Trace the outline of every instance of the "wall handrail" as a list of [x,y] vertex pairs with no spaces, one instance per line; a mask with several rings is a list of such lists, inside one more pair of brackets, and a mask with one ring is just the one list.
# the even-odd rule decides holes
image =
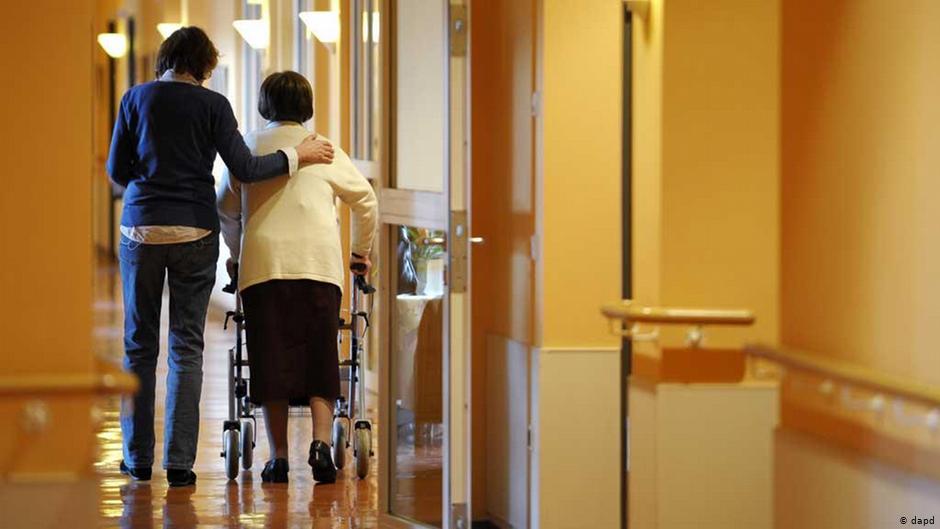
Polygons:
[[22,396],[87,392],[99,395],[110,395],[127,394],[135,392],[139,386],[135,375],[122,371],[108,361],[98,361],[94,371],[85,373],[45,373],[22,375],[12,375],[0,376],[0,397],[11,397]]
[[810,372],[822,377],[889,396],[898,397],[932,407],[940,407],[940,386],[912,381],[908,378],[886,373],[839,360],[824,358],[804,352],[758,344],[745,346],[744,353],[751,357],[764,359],[785,367]]
[[752,311],[743,309],[711,309],[689,308],[655,307],[637,305],[631,300],[623,300],[618,303],[609,304],[602,307],[601,312],[608,318],[612,320],[620,320],[629,326],[635,323],[647,323],[701,325],[721,325],[744,326],[754,324],[755,318]]

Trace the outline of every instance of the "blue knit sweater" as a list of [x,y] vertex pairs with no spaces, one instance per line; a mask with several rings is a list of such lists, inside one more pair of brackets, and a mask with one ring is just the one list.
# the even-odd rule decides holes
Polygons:
[[244,182],[255,182],[288,173],[288,157],[280,151],[261,157],[252,156],[237,128],[237,123],[228,100],[222,95],[200,86],[181,82],[154,81],[131,88],[123,97],[116,120],[107,167],[111,180],[117,184],[126,187],[121,224],[125,226],[153,226],[158,225],[189,226],[217,231],[219,227],[214,179],[212,173],[213,164],[218,152],[234,177]]

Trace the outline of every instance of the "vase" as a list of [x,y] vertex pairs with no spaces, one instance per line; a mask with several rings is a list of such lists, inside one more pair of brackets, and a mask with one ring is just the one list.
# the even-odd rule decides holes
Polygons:
[[443,295],[443,278],[444,260],[441,258],[433,259],[420,259],[414,261],[417,281],[416,293],[419,295],[436,296]]

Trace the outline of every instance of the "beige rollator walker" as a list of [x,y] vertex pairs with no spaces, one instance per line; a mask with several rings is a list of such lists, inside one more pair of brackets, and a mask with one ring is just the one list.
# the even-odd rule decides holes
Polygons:
[[[376,289],[366,282],[366,277],[353,273],[351,284],[353,285],[348,323],[343,317],[339,321],[340,332],[338,338],[341,345],[343,332],[349,331],[349,356],[339,362],[341,382],[347,384],[346,396],[340,395],[334,404],[334,418],[331,436],[333,461],[337,469],[342,469],[346,462],[346,450],[352,445],[358,478],[363,479],[368,475],[372,451],[372,422],[363,416],[365,408],[365,390],[361,375],[362,359],[366,334],[370,324],[370,315],[364,308],[363,297],[373,295]],[[224,458],[227,479],[237,479],[240,461],[243,469],[251,469],[257,429],[256,406],[248,399],[250,378],[247,371],[249,367],[244,339],[244,327],[245,319],[237,286],[237,270],[235,276],[222,290],[235,295],[236,303],[235,310],[227,312],[223,328],[227,330],[230,318],[235,324],[236,339],[234,347],[229,350],[228,377],[228,418],[223,423],[223,449],[220,455]],[[361,270],[360,265],[354,263],[354,271]]]

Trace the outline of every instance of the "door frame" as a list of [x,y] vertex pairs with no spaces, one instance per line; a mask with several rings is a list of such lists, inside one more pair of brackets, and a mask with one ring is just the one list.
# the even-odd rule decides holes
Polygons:
[[[632,230],[632,202],[633,198],[632,171],[633,152],[632,148],[633,84],[633,44],[632,39],[634,28],[633,13],[628,2],[623,7],[624,21],[622,51],[623,57],[622,98],[623,113],[622,128],[622,292],[622,299],[633,299]],[[623,338],[621,350],[620,408],[621,420],[621,458],[620,462],[621,476],[621,528],[626,529],[629,524],[629,457],[630,453],[629,438],[629,382],[632,371],[632,340]]]
[[[447,262],[444,299],[442,305],[442,418],[444,426],[441,517],[443,528],[469,527],[471,521],[472,469],[470,432],[471,403],[470,294],[470,105],[470,71],[469,0],[456,0],[456,4],[465,6],[461,23],[465,37],[465,75],[462,80],[463,106],[459,123],[464,127],[461,159],[462,179],[458,186],[453,186],[455,153],[451,134],[454,126],[452,56],[455,0],[438,0],[445,4],[444,21],[446,52],[443,57],[445,136],[441,146],[445,148],[442,189],[441,193],[397,189],[390,186],[396,160],[395,112],[397,103],[396,84],[396,0],[378,0],[381,11],[380,34],[388,36],[380,40],[381,147],[379,159],[381,176],[376,183],[379,200],[379,304],[375,319],[379,340],[379,399],[378,414],[379,518],[381,526],[411,528],[428,527],[423,524],[391,513],[391,472],[396,429],[392,424],[391,324],[393,311],[391,287],[398,273],[396,260],[390,259],[397,239],[396,225],[411,225],[442,230],[446,233]],[[463,353],[460,357],[463,368],[462,393],[456,401],[453,397],[453,353],[460,345],[453,342],[452,325],[454,293],[452,289],[455,267],[462,267],[466,288],[460,303],[464,309],[457,312],[463,319]],[[462,420],[465,439],[461,507],[453,509],[452,454],[454,410]],[[456,226],[454,212],[455,192],[465,215],[462,225]]]

